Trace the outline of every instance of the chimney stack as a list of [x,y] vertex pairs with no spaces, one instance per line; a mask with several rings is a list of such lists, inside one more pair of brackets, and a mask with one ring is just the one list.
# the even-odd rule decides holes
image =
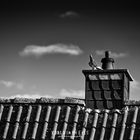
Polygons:
[[125,106],[125,102],[129,100],[129,91],[130,81],[133,81],[132,78],[127,69],[114,69],[113,62],[114,64],[114,59],[109,57],[109,51],[106,51],[105,54],[105,58],[104,58],[101,60],[102,64],[102,70],[99,69],[85,70],[82,71],[85,76],[85,99],[86,105],[88,108],[97,109],[120,109]]

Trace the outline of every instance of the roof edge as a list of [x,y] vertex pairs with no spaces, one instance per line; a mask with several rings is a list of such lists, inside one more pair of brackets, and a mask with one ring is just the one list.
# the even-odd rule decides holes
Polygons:
[[44,103],[59,104],[63,104],[61,103],[66,104],[75,104],[84,105],[85,107],[85,103],[84,99],[76,98],[67,97],[63,99],[55,98],[47,98],[43,97],[39,98],[33,98],[35,99],[31,98],[22,98],[16,97],[11,99],[9,98],[0,98],[0,104],[3,103],[20,103],[18,104],[23,103],[38,103],[36,104]]
[[128,69],[110,69],[106,70],[82,70],[82,72],[84,75],[87,74],[98,74],[111,73],[111,74],[114,73],[125,73],[129,79],[130,81],[134,81],[134,80],[130,73]]
[[139,101],[135,100],[129,100],[125,102],[125,105],[128,106],[140,106],[140,99]]

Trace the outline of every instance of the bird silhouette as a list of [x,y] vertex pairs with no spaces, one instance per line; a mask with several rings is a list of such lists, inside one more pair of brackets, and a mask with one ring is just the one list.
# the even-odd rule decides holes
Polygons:
[[92,53],[90,56],[89,54],[90,60],[88,64],[89,64],[89,65],[92,69],[93,70],[101,70],[101,68],[97,66],[97,65],[94,59],[93,58]]

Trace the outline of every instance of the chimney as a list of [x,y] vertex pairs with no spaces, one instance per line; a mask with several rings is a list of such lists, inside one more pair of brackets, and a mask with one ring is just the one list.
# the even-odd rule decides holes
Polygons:
[[95,69],[95,68],[91,70],[84,70],[82,71],[85,76],[85,99],[86,105],[88,108],[97,109],[120,109],[125,106],[125,102],[129,100],[129,93],[130,81],[133,81],[132,78],[127,69],[114,69],[113,62],[114,64],[114,59],[109,57],[109,51],[106,51],[105,54],[105,58],[104,58],[101,60],[102,64],[102,69]]

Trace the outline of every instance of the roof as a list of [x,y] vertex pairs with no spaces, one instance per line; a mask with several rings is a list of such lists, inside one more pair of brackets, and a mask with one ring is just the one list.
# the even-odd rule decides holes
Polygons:
[[17,98],[13,99],[0,99],[0,139],[7,140],[13,139],[18,140],[30,140],[28,139],[37,140],[44,140],[48,139],[57,140],[59,139],[64,140],[79,140],[77,139],[86,140],[104,140],[102,139],[109,140],[122,140],[126,139],[133,140],[138,140],[140,137],[139,129],[140,131],[140,110],[139,106],[134,106],[126,107],[120,110],[116,109],[111,110],[103,109],[90,109],[85,107],[83,100],[71,98],[61,99],[49,99],[45,98],[35,99],[30,99]]

